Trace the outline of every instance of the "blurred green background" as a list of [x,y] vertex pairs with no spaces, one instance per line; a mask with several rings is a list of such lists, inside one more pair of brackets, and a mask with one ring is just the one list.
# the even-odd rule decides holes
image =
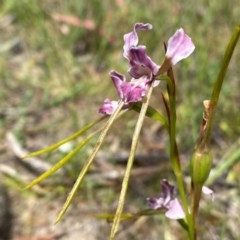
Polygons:
[[[147,45],[149,55],[160,65],[164,58],[163,44],[178,28],[183,27],[187,34],[191,36],[196,46],[196,50],[192,56],[178,64],[174,69],[177,80],[178,118],[177,126],[179,147],[186,164],[189,156],[197,139],[202,115],[202,101],[210,97],[213,84],[216,78],[224,52],[233,30],[240,22],[240,4],[238,0],[224,1],[213,0],[187,1],[167,1],[91,0],[87,1],[73,0],[64,1],[58,0],[24,0],[20,1],[8,0],[0,0],[0,143],[0,163],[18,171],[17,177],[3,171],[0,176],[3,182],[9,189],[14,205],[17,198],[21,199],[22,207],[28,210],[30,219],[32,213],[29,209],[29,198],[35,204],[39,203],[39,193],[44,208],[48,209],[49,205],[56,204],[53,216],[44,226],[52,233],[47,226],[52,224],[84,161],[89,154],[94,141],[76,156],[64,169],[60,175],[56,174],[49,183],[42,186],[43,189],[25,193],[17,191],[19,185],[27,184],[23,176],[32,172],[26,169],[17,161],[13,161],[15,153],[6,138],[7,132],[13,134],[22,147],[30,151],[37,150],[63,139],[98,117],[98,108],[106,97],[116,99],[117,95],[108,74],[111,69],[124,73],[129,66],[122,56],[123,35],[131,30],[136,22],[150,22],[153,26],[153,30],[139,34],[141,44]],[[215,121],[212,144],[216,158],[214,166],[226,156],[230,158],[239,150],[240,118],[240,79],[240,44],[238,44],[230,65],[223,87]],[[90,205],[95,209],[96,205],[104,211],[113,210],[116,205],[121,179],[101,182],[101,175],[96,178],[89,178],[83,188],[83,196],[78,196],[75,204],[80,204],[80,198],[85,204],[85,210]],[[131,142],[131,136],[137,114],[131,113],[113,128],[100,154],[112,168],[124,170],[124,162],[120,164],[116,159],[128,150]],[[216,234],[216,239],[240,239],[239,229],[235,226],[239,218],[230,212],[240,211],[239,200],[235,204],[236,210],[220,205],[218,209],[213,209],[214,214],[203,216],[212,226],[209,230],[199,229],[207,236],[201,239],[209,239],[210,233]],[[172,176],[171,172],[162,167],[158,173],[137,176],[133,181],[128,203],[130,206],[144,208],[145,198],[151,194],[157,194],[159,187],[159,180],[163,177]],[[174,238],[174,231],[180,232],[179,228],[160,217],[145,220],[142,230],[129,231],[118,239],[158,239],[159,234],[164,234],[162,239],[185,239],[179,236]],[[143,131],[139,155],[159,157],[167,155],[167,135],[162,129],[151,121],[147,120]],[[36,220],[30,222],[20,216],[22,209],[12,207],[15,218],[13,236],[37,236],[37,230],[41,224]],[[232,199],[239,198],[239,164],[236,162],[221,179],[230,185],[215,184],[218,192],[236,190]],[[66,148],[41,158],[52,165],[72,148],[74,143]],[[153,105],[163,111],[160,90],[155,91],[152,101]],[[91,231],[93,239],[106,239],[107,231],[95,236]],[[226,223],[226,218],[232,218],[233,225]],[[64,218],[72,218],[76,222],[80,222],[70,214]],[[99,170],[98,162],[91,172]],[[219,193],[223,205],[230,200],[221,198]],[[66,236],[61,239],[81,239]],[[140,170],[146,165],[140,161]],[[101,166],[102,173],[108,169]],[[139,189],[135,189],[135,184],[139,184]],[[160,220],[162,227],[157,228]],[[108,226],[100,226],[108,230]],[[146,228],[152,224],[152,229]],[[129,225],[136,226],[136,222]],[[168,165],[165,161],[162,166]]]

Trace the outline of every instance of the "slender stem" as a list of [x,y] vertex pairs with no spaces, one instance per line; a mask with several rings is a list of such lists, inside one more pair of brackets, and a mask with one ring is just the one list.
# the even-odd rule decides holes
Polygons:
[[189,238],[190,240],[194,240],[195,236],[194,227],[194,220],[188,209],[188,202],[186,196],[181,166],[176,140],[176,104],[175,89],[175,85],[173,72],[171,68],[170,68],[168,72],[168,75],[170,79],[170,81],[168,81],[168,87],[169,101],[170,107],[169,122],[170,120],[169,126],[170,148],[170,159],[173,170],[177,181],[178,189],[186,217],[186,218],[188,225],[188,232]]
[[215,83],[211,97],[210,103],[210,107],[211,109],[209,115],[208,121],[206,127],[206,131],[204,136],[199,145],[200,148],[204,148],[206,144],[207,145],[208,145],[211,133],[213,122],[220,93],[224,78],[226,74],[227,69],[236,45],[240,35],[240,24],[239,24],[234,31],[226,49],[225,53],[220,70]]
[[169,130],[170,136],[170,159],[173,170],[177,181],[178,189],[183,206],[185,214],[186,214],[186,219],[188,223],[188,229],[189,239],[194,240],[194,222],[192,217],[190,213],[189,214],[188,203],[186,196],[183,177],[181,167],[178,150],[176,142],[176,135],[175,137],[176,131],[176,107],[175,96],[173,97],[172,98],[170,94],[170,132]]
[[194,226],[195,224],[195,220],[197,216],[199,208],[200,198],[201,200],[202,189],[203,185],[199,184],[193,184],[192,188],[192,192],[191,195],[192,195],[191,202],[191,207],[192,215],[194,222]]
[[118,206],[115,215],[111,231],[110,238],[112,240],[113,240],[117,232],[121,217],[125,201],[126,194],[130,177],[131,171],[133,164],[139,138],[145,115],[148,108],[150,98],[152,93],[153,85],[152,83],[145,98],[145,102],[143,102],[142,106],[137,123],[135,129],[132,140],[132,143],[130,153],[127,164],[124,177],[123,179],[122,186],[119,198]]

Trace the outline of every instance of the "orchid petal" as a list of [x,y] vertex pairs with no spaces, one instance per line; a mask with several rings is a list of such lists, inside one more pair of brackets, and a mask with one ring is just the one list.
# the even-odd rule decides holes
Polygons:
[[137,47],[131,48],[129,51],[129,60],[131,67],[129,70],[130,75],[135,78],[137,79],[145,75],[148,76],[156,75],[159,70],[160,66],[158,65],[147,55],[145,46],[139,46]]
[[168,41],[168,43],[166,55],[167,58],[170,59],[171,63],[174,65],[181,60],[186,58],[190,55],[191,55],[195,48],[195,46],[192,41],[190,37],[186,34],[182,28],[179,28],[175,33]]
[[99,109],[99,113],[105,115],[112,115],[113,113],[116,109],[118,105],[118,101],[112,101],[108,99],[105,99],[103,104]]
[[124,35],[124,44],[123,49],[124,51],[123,56],[128,59],[128,53],[131,48],[137,46],[138,42],[138,38],[137,31],[142,30],[148,30],[152,29],[152,25],[148,23],[136,23],[132,32],[130,32]]
[[124,94],[122,90],[121,85],[124,83],[122,82],[126,82],[125,76],[114,71],[111,71],[110,74],[112,80],[117,90],[118,94],[121,100],[122,99],[124,98]]
[[149,207],[155,210],[161,208],[166,209],[165,216],[171,219],[180,219],[185,218],[185,214],[181,205],[178,199],[174,196],[175,194],[175,188],[173,185],[169,184],[167,180],[165,179],[164,178],[161,182],[161,186],[162,190],[159,198],[152,197],[148,198],[147,199]]
[[170,219],[181,219],[185,218],[185,214],[181,205],[178,199],[176,198],[171,201],[170,201],[168,209],[165,214],[165,216],[169,218]]
[[202,193],[203,193],[208,196],[211,196],[212,201],[214,201],[214,191],[211,189],[205,186],[203,186],[202,189]]

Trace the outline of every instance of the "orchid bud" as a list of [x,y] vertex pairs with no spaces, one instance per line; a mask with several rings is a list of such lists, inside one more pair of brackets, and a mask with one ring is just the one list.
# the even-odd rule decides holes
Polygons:
[[193,154],[192,159],[191,157],[190,167],[191,173],[191,177],[193,184],[198,184],[203,185],[204,183],[207,179],[209,175],[211,168],[212,164],[212,160],[213,158],[211,152],[207,149],[201,150],[197,149]]

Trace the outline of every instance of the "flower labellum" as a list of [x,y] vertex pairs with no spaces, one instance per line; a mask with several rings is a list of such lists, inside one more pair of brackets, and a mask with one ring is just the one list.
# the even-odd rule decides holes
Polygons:
[[150,81],[152,76],[152,75],[156,75],[158,73],[160,66],[158,65],[147,55],[145,46],[139,46],[129,50],[129,57],[130,61],[129,62],[131,67],[130,67],[129,71],[128,71],[131,76],[137,79],[145,75],[145,76],[149,76]]

